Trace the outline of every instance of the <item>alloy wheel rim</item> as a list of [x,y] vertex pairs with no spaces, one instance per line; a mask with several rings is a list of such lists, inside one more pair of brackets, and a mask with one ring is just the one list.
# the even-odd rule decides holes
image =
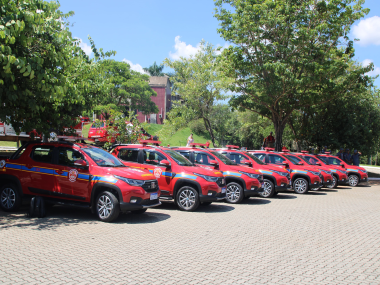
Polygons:
[[195,200],[195,192],[194,194],[193,190],[187,188],[181,192],[179,198],[180,205],[185,209],[191,209],[194,205],[196,201]]
[[98,211],[100,218],[104,219],[108,218],[111,214],[113,207],[113,205],[110,198],[106,195],[101,195],[103,196],[99,197],[97,205]]
[[336,183],[336,178],[337,177],[333,176],[333,183],[332,184],[327,186],[327,188],[334,188],[334,187]]
[[358,183],[358,177],[355,175],[351,175],[349,178],[349,182],[350,186],[356,186]]
[[300,180],[296,181],[296,182],[294,186],[294,190],[295,188],[296,192],[302,193],[302,192],[306,191],[307,187],[307,185],[305,181],[303,180]]
[[14,206],[16,199],[16,195],[13,189],[9,188],[5,188],[2,192],[1,197],[1,202],[4,208],[10,209]]
[[239,200],[240,196],[240,188],[235,185],[231,185],[227,187],[226,195],[228,200],[232,202],[235,202]]
[[264,184],[264,191],[262,195],[265,196],[271,195],[270,194],[272,190],[272,188],[271,184],[265,181]]

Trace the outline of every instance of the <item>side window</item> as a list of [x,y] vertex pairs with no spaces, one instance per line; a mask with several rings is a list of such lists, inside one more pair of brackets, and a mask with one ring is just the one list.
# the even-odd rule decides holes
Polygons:
[[144,163],[147,164],[157,165],[161,162],[160,161],[168,159],[165,156],[158,152],[153,150],[143,150],[144,158]]
[[265,162],[265,156],[267,155],[259,153],[254,153],[254,155],[262,161]]
[[27,145],[24,145],[22,148],[17,151],[13,157],[10,158],[15,159],[16,159],[20,158],[22,154],[23,154],[26,149]]
[[35,146],[32,151],[31,153],[31,157],[34,161],[46,163],[52,163],[53,152],[54,146]]
[[180,152],[182,151],[178,152],[183,156],[187,158],[189,161],[190,159],[190,152],[185,151],[187,152]]
[[273,164],[282,164],[285,160],[285,159],[279,156],[275,155],[269,155],[269,162]]
[[340,165],[342,163],[339,159],[335,158],[328,157],[330,158],[328,158],[329,160],[329,164],[336,165]]
[[197,152],[199,153],[194,153],[195,157],[195,163],[201,164],[204,165],[210,165],[210,161],[215,159],[212,158],[212,157],[205,153],[201,153]]
[[84,156],[78,151],[71,148],[67,148],[62,147],[58,148],[58,164],[61,165],[67,166],[74,167],[74,163],[75,161],[80,159],[84,160]]
[[119,152],[119,158],[125,161],[134,162],[138,162],[138,156],[139,150],[137,149],[121,149]]
[[310,163],[314,165],[318,162],[317,160],[312,157],[307,156],[303,157]]

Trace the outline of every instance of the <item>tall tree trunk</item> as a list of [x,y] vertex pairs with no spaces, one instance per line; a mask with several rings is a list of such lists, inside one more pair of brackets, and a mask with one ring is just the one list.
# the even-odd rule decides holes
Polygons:
[[286,122],[285,120],[274,115],[273,114],[273,119],[275,130],[275,150],[277,151],[281,151],[282,149],[282,141],[283,133],[285,128]]
[[292,131],[295,138],[295,142],[297,150],[297,152],[300,152],[301,150],[299,143],[297,134],[294,127],[291,119],[289,117],[289,125]]
[[209,133],[209,135],[210,135],[213,146],[216,147],[215,143],[215,139],[211,125],[208,119],[207,118],[203,118],[205,125],[206,128]]

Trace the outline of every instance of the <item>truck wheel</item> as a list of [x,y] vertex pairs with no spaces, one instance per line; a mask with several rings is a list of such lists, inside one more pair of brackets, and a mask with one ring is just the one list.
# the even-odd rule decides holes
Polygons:
[[119,215],[120,210],[119,203],[119,202],[116,197],[112,193],[107,191],[102,191],[98,196],[96,200],[96,213],[99,219],[104,222],[111,222],[115,220]]
[[349,185],[353,187],[356,187],[359,183],[359,177],[357,175],[353,174],[352,174],[348,176]]
[[199,198],[198,192],[192,187],[188,186],[183,186],[185,187],[180,188],[176,196],[176,203],[180,210],[185,211],[195,211],[198,207],[200,203]]
[[264,179],[263,188],[264,191],[260,193],[259,194],[260,197],[266,198],[270,198],[274,196],[276,192],[275,193],[275,188],[273,182],[269,181],[271,180]]
[[144,209],[134,210],[130,212],[133,214],[142,214],[146,212],[148,210],[146,208]]
[[18,210],[21,205],[22,199],[17,187],[14,183],[9,183],[1,187],[0,194],[0,205],[1,209],[7,212],[14,211]]
[[308,181],[306,179],[302,178],[297,178],[294,182],[293,186],[294,190],[297,194],[304,194],[308,192]]
[[333,183],[332,184],[327,186],[327,188],[328,188],[332,189],[337,187],[338,183],[338,179],[333,175],[332,174],[333,179]]
[[226,190],[226,202],[233,204],[236,204],[241,203],[244,198],[244,194],[243,189],[238,183],[232,182],[228,184]]

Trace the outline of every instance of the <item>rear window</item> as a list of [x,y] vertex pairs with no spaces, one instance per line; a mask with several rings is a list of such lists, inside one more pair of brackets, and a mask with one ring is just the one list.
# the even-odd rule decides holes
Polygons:
[[103,128],[104,126],[104,122],[99,122],[101,123],[93,123],[90,128]]

